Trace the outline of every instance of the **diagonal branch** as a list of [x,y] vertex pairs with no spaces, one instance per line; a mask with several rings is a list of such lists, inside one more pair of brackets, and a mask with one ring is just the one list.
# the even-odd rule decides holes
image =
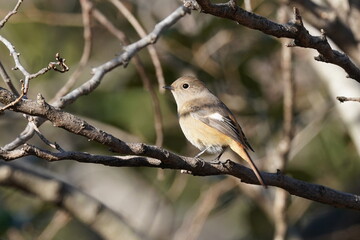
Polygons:
[[[163,120],[158,97],[155,91],[150,79],[146,73],[145,67],[144,67],[142,62],[139,56],[135,55],[133,58],[134,65],[139,75],[142,80],[144,87],[150,94],[154,115],[154,124],[156,136],[156,146],[162,146],[164,137],[163,130]],[[106,29],[125,45],[129,45],[129,41],[125,34],[114,26],[100,11],[94,10],[92,13],[95,19],[99,21]],[[162,65],[157,65],[156,69],[160,67],[160,70]],[[159,64],[160,63],[156,53],[156,57]],[[156,60],[153,60],[155,66]],[[160,80],[159,82],[159,86],[164,86],[160,84]],[[155,48],[150,48],[154,50],[155,52]],[[143,34],[146,36],[146,33]],[[162,69],[161,74],[162,76]]]
[[[110,0],[115,7],[121,12],[133,27],[141,38],[145,37],[147,35],[145,30],[141,25],[137,19],[135,17],[126,7],[120,0]],[[158,88],[161,93],[164,93],[164,89],[161,87],[165,85],[165,80],[163,72],[159,58],[159,56],[154,46],[150,45],[147,48],[152,61],[155,68],[155,72],[158,80]]]
[[226,4],[212,4],[210,0],[196,0],[201,7],[202,12],[223,18],[229,19],[249,28],[257,30],[269,35],[280,38],[288,38],[293,39],[293,43],[289,45],[315,49],[319,52],[319,56],[316,57],[317,60],[337,65],[344,69],[347,73],[349,78],[352,78],[358,82],[360,82],[360,70],[350,59],[347,55],[336,50],[332,49],[325,36],[312,36],[303,25],[301,17],[298,10],[294,9],[295,20],[285,24],[280,24],[258,15],[245,10],[236,5]]
[[1,62],[0,63],[0,75],[3,79],[5,83],[8,87],[14,94],[18,96],[20,95],[15,87],[12,82],[9,76]]
[[[86,82],[63,97],[56,100],[51,104],[58,108],[63,108],[75,101],[78,98],[82,96],[90,93],[97,88],[101,82],[104,76],[113,69],[121,65],[126,66],[127,62],[139,51],[150,44],[154,44],[161,34],[170,27],[187,14],[190,13],[190,9],[183,6],[181,6],[174,11],[168,16],[157,24],[152,32],[145,37],[129,45],[125,48],[123,53],[117,57],[93,69],[94,76]],[[27,142],[35,133],[33,128],[28,124],[25,130],[14,140],[6,145],[4,148],[8,150],[13,149]],[[36,118],[37,126],[40,126],[46,120],[42,119]]]
[[117,239],[123,239],[117,236],[125,236],[130,239],[142,239],[137,232],[129,226],[125,218],[119,214],[113,211],[92,197],[71,185],[42,173],[36,172],[33,170],[23,168],[12,164],[0,162],[0,185],[14,187],[36,196],[46,202],[58,205],[68,212],[80,221],[90,227],[104,239],[110,240]]
[[[188,171],[195,175],[201,176],[220,175],[230,175],[240,179],[243,182],[251,184],[260,184],[252,171],[246,167],[230,161],[223,164],[215,164],[207,163],[190,158],[177,155],[162,148],[141,143],[127,143],[89,124],[83,120],[71,114],[58,109],[48,104],[39,96],[37,101],[22,99],[19,103],[12,107],[14,111],[41,117],[51,121],[53,125],[64,129],[72,133],[85,137],[101,144],[107,147],[112,151],[124,155],[141,156],[128,159],[122,159],[111,157],[100,162],[99,155],[94,155],[83,153],[54,153],[43,151],[30,151],[25,147],[21,150],[14,150],[17,154],[16,158],[27,155],[31,155],[42,156],[44,159],[53,161],[54,158],[45,157],[39,154],[42,153],[59,158],[64,154],[70,154],[60,159],[70,159],[92,163],[99,163],[114,166],[143,166],[174,169],[183,169]],[[280,173],[261,173],[269,186],[275,186],[284,189],[293,195],[334,206],[360,210],[360,196],[335,190],[321,185],[309,183],[286,176]],[[7,104],[17,97],[9,91],[0,87],[0,103]],[[12,153],[7,151],[0,151],[0,158],[11,160]],[[155,161],[149,161],[149,159],[157,159],[161,162]]]
[[92,39],[91,22],[90,17],[93,6],[90,1],[84,0],[80,0],[80,4],[82,8],[82,18],[84,27],[83,34],[84,44],[81,58],[77,67],[64,85],[56,94],[54,98],[54,99],[58,99],[65,95],[74,85],[78,79],[84,69],[90,58],[92,47]]
[[161,33],[166,30],[174,24],[185,15],[191,11],[187,7],[181,6],[164,19],[157,24],[155,26],[152,32],[147,35],[143,38],[129,45],[124,47],[124,52],[115,58],[93,69],[93,77],[89,80],[76,89],[72,91],[53,104],[54,106],[62,108],[67,105],[75,101],[79,97],[87,94],[94,90],[100,83],[106,73],[110,71],[119,66],[123,66],[126,67],[128,63],[131,59],[137,52],[151,44],[154,44],[160,36]]
[[358,97],[351,97],[339,96],[335,98],[342,103],[345,102],[349,101],[360,102],[360,98]]
[[0,21],[0,30],[3,27],[10,18],[12,16],[17,13],[18,10],[23,1],[24,0],[18,0],[18,1],[13,10],[8,13],[4,18],[4,19]]

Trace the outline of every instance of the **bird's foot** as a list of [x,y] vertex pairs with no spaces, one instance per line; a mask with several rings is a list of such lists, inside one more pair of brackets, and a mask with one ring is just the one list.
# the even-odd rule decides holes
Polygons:
[[219,165],[224,163],[217,158],[213,160],[208,163]]

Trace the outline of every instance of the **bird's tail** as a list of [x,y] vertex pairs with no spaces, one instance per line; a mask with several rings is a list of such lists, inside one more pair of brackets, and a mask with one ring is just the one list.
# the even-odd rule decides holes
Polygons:
[[242,144],[235,141],[232,141],[230,145],[229,145],[231,149],[247,162],[251,167],[260,183],[265,187],[263,188],[267,188],[261,175],[259,171],[248,153]]

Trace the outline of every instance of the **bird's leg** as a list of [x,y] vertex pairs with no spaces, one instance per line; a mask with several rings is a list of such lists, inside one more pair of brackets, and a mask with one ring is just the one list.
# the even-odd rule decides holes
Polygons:
[[200,156],[204,153],[209,149],[209,148],[210,147],[206,148],[197,154],[194,158],[201,159]]
[[206,152],[209,148],[210,147],[206,148],[197,154],[194,158],[196,158],[198,161],[202,162],[202,166],[206,165],[205,164],[205,161],[201,158],[200,157],[202,154]]
[[219,155],[213,160],[209,162],[213,164],[221,164],[222,162],[220,160],[221,157],[224,152],[225,152],[226,148],[223,148]]

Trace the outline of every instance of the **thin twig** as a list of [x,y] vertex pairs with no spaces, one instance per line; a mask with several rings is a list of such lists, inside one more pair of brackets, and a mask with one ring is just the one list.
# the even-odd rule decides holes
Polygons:
[[129,45],[124,47],[124,52],[120,55],[113,59],[93,69],[93,77],[89,80],[76,89],[72,91],[63,97],[58,101],[56,101],[53,105],[61,108],[73,102],[79,97],[87,94],[94,90],[100,83],[106,73],[119,66],[126,66],[132,57],[139,51],[145,47],[156,42],[162,32],[166,30],[187,14],[190,13],[190,10],[182,6],[181,6],[164,19],[157,24],[152,32],[145,37]]
[[[23,74],[25,75],[25,81],[21,80],[22,84],[21,90],[21,94],[18,98],[14,99],[14,102],[8,104],[0,109],[0,113],[9,108],[12,107],[20,101],[22,97],[24,97],[27,93],[29,86],[29,81],[32,79],[44,74],[50,70],[52,69],[54,70],[62,73],[68,71],[69,69],[65,63],[65,59],[61,58],[59,54],[60,53],[56,53],[56,58],[57,62],[50,62],[47,67],[40,70],[36,73],[32,74],[29,74],[22,66],[19,61],[18,57],[14,58],[17,63],[18,66],[21,66]],[[18,56],[19,54],[15,52],[15,55]],[[61,68],[60,69],[55,66],[60,66]]]
[[[15,139],[8,143],[0,149],[8,151],[12,150],[20,146],[25,143],[34,136],[35,132],[33,126],[32,128],[32,124],[28,123],[25,128]],[[45,119],[42,119],[38,117],[37,117],[33,120],[40,120],[45,123]],[[39,126],[42,124],[37,123],[37,126]]]
[[335,98],[341,102],[341,103],[345,102],[350,101],[360,102],[360,98],[358,97],[351,97],[339,96]]
[[[138,21],[134,16],[125,6],[120,0],[110,0],[118,9],[125,17],[130,23],[134,28],[140,37],[143,38],[147,35],[144,29]],[[165,91],[163,87],[164,85],[165,87],[165,80],[159,57],[156,50],[154,46],[150,45],[147,48],[155,68],[155,70],[158,82],[159,91],[163,93]]]
[[[146,72],[141,60],[136,54],[134,57],[134,64],[136,69],[139,74],[145,88],[150,94],[152,102],[152,106],[154,114],[154,121],[156,137],[156,146],[162,146],[163,142],[163,122],[161,110],[159,100],[157,95]],[[93,15],[108,31],[121,41],[124,45],[128,45],[129,41],[124,33],[118,29],[98,10],[94,10]]]
[[29,122],[32,126],[34,128],[35,132],[44,143],[49,146],[59,151],[65,151],[55,142],[53,143],[48,140],[40,131],[32,119],[31,115],[30,117],[29,115],[28,120]]
[[[10,53],[10,54],[13,58],[15,63],[15,68],[14,66],[13,70],[20,70],[23,75],[25,76],[24,85],[24,89],[28,88],[29,83],[29,79],[30,73],[27,72],[27,71],[22,65],[19,58],[20,54],[16,52],[15,48],[8,40],[1,36],[0,37],[0,41],[9,49]],[[23,93],[26,94],[26,93],[27,92]]]
[[93,6],[91,2],[87,0],[80,0],[80,2],[82,10],[82,16],[83,24],[84,28],[83,33],[84,44],[81,58],[80,59],[78,67],[77,67],[69,78],[68,80],[63,86],[56,94],[54,98],[54,100],[58,99],[67,94],[74,85],[78,79],[84,68],[88,62],[91,54],[92,41],[91,22],[90,15],[91,17],[91,12],[93,8]]
[[5,83],[9,88],[15,95],[19,96],[19,93],[13,84],[10,78],[1,62],[0,63],[0,75],[3,79]]
[[215,207],[218,200],[223,194],[229,191],[235,187],[237,183],[230,178],[226,178],[212,186],[207,190],[203,192],[199,198],[195,203],[192,208],[188,210],[187,214],[185,216],[182,224],[177,230],[174,235],[174,240],[184,240],[182,239],[191,240],[196,240],[199,236],[204,225],[210,213]]
[[[88,94],[97,88],[101,82],[106,73],[119,66],[124,65],[139,51],[147,45],[155,43],[160,36],[160,34],[174,24],[183,17],[191,11],[188,8],[181,6],[174,11],[167,17],[161,21],[157,24],[152,32],[145,37],[127,46],[124,52],[119,56],[93,69],[94,74],[93,77],[83,84],[66,95],[62,98],[56,100],[52,105],[58,108],[63,108],[69,104],[73,102],[78,98],[84,95]],[[33,128],[28,124],[26,128],[16,139],[9,143],[3,148],[6,150],[13,149],[27,142],[35,133]],[[37,118],[38,126],[40,126],[46,120]]]
[[18,103],[24,96],[25,95],[24,90],[24,83],[22,83],[21,93],[19,97],[18,95],[17,98],[16,98],[11,102],[6,104],[4,107],[0,108],[0,113],[1,113],[7,109],[11,108],[12,107]]
[[8,13],[3,20],[0,21],[0,30],[3,27],[10,18],[12,16],[17,13],[18,10],[23,1],[24,0],[18,0],[18,1],[13,10]]
[[[284,88],[284,98],[283,102],[284,116],[283,138],[279,144],[279,157],[277,169],[283,172],[286,170],[286,166],[289,160],[289,154],[290,154],[293,137],[294,127],[294,98],[295,93],[293,72],[292,65],[292,50],[286,46],[286,41],[284,38],[282,41],[281,58],[281,63],[282,77]],[[287,211],[289,194],[282,189],[276,189],[274,201],[274,226],[275,224],[274,240],[282,240],[286,239],[287,227],[288,227],[287,220]],[[279,18],[281,22],[287,21],[288,17],[287,6],[283,3],[279,11]]]
[[[26,95],[29,88],[29,84],[30,80],[39,76],[40,75],[44,74],[50,70],[52,69],[59,72],[64,72],[68,71],[68,67],[65,64],[65,59],[61,58],[58,52],[55,57],[57,61],[58,62],[50,62],[47,67],[40,69],[38,72],[31,74],[24,68],[20,62],[20,57],[19,59],[20,53],[16,52],[15,48],[8,40],[1,36],[0,37],[0,41],[9,49],[10,53],[10,54],[13,58],[15,63],[15,68],[14,66],[13,70],[20,70],[20,72],[24,75],[25,79],[23,81],[23,86],[22,91],[24,95]],[[56,65],[58,65],[62,68],[60,69],[57,68]]]
[[47,240],[54,239],[55,236],[59,231],[62,228],[71,220],[71,217],[67,213],[62,210],[57,210],[59,211],[56,211],[51,221],[42,232],[38,237],[37,240]]
[[312,36],[307,30],[302,23],[301,16],[298,9],[294,8],[294,15],[296,20],[285,24],[276,23],[266,18],[247,11],[238,6],[232,7],[227,3],[212,4],[210,0],[197,0],[203,12],[216,16],[232,20],[244,26],[264,32],[266,34],[280,38],[289,38],[293,39],[292,43],[288,44],[288,46],[296,47],[295,46],[315,49],[319,52],[319,56],[315,57],[316,60],[334,64],[339,66],[345,70],[348,75],[348,77],[360,82],[360,70],[350,59],[347,55],[336,50],[332,49],[328,41],[322,36]]

